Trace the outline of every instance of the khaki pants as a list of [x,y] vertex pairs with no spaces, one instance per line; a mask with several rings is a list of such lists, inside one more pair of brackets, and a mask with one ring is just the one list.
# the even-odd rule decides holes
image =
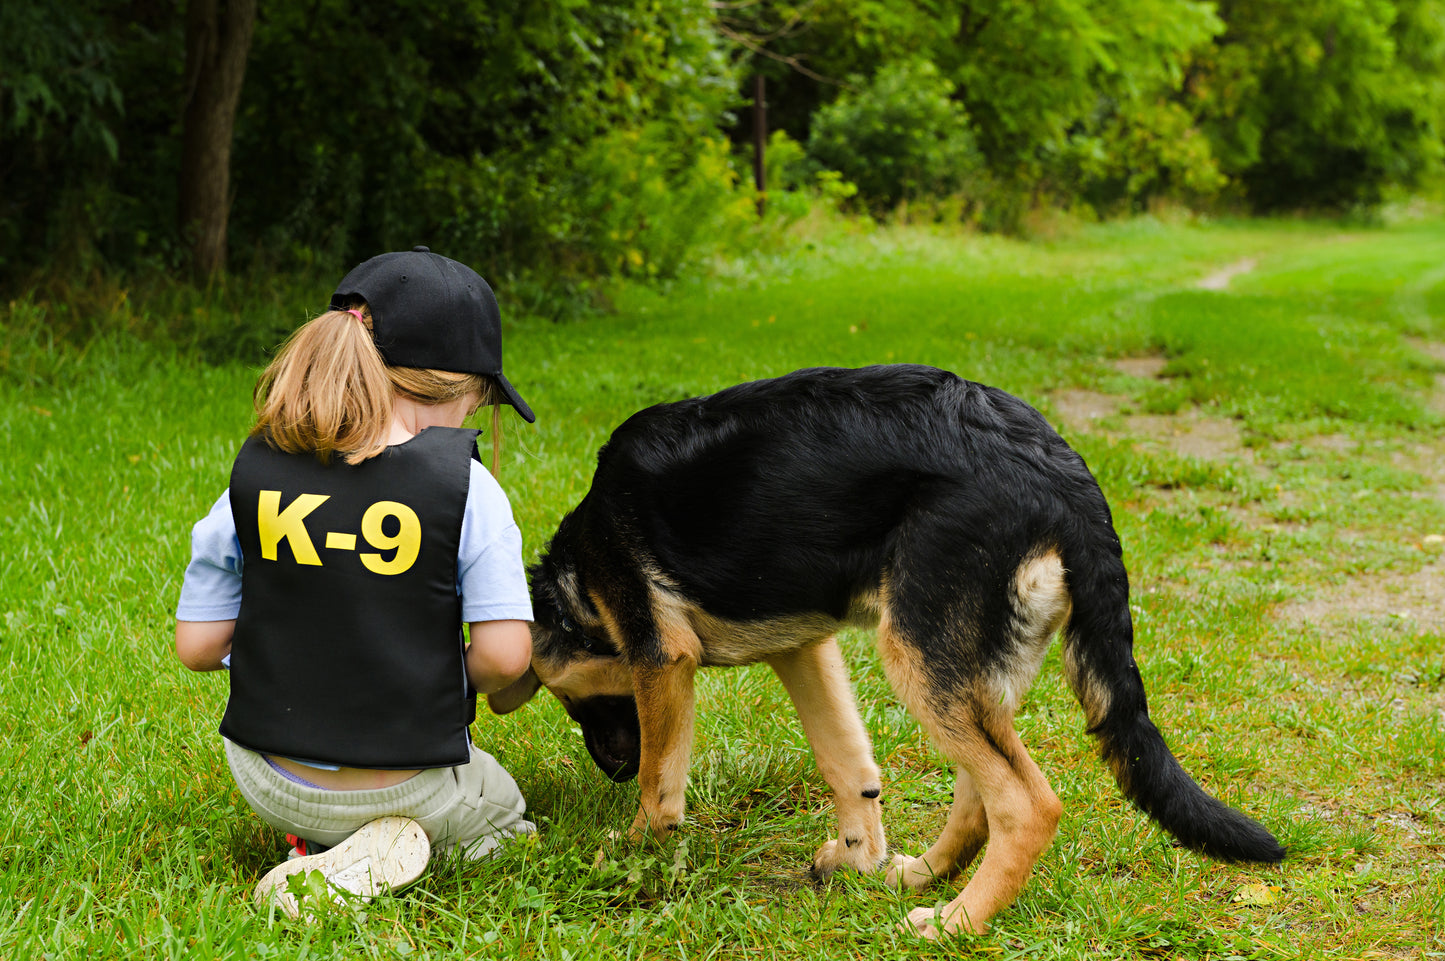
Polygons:
[[514,780],[493,757],[471,745],[471,762],[456,767],[425,770],[402,783],[379,789],[341,791],[311,788],[289,781],[261,755],[224,740],[227,759],[243,798],[266,823],[285,833],[291,833],[326,846],[335,846],[370,820],[393,814],[417,820],[431,841],[434,853],[445,853],[458,846],[467,858],[484,857],[509,836],[535,831],[535,825],[523,819],[526,804]]

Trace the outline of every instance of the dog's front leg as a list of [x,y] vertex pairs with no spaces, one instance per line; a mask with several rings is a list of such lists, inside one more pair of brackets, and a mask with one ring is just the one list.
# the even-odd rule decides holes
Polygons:
[[694,726],[694,676],[697,664],[690,658],[679,658],[660,667],[642,666],[633,668],[633,677],[640,730],[640,759],[639,766],[640,808],[627,837],[634,842],[642,840],[649,832],[660,838],[669,837],[681,824],[685,808],[685,796]]
[[794,704],[824,780],[832,787],[839,824],[839,837],[824,844],[814,856],[814,873],[824,878],[843,865],[866,873],[877,869],[886,853],[886,842],[881,819],[880,779],[868,734],[860,718],[847,673],[836,639],[830,639],[773,657],[768,662],[781,679]]

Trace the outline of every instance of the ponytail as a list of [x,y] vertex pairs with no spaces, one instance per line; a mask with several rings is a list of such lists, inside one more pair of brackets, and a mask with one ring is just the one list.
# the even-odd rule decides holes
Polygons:
[[273,447],[288,453],[313,453],[325,464],[338,453],[350,464],[356,464],[384,450],[392,412],[393,387],[386,364],[374,344],[369,323],[344,310],[330,310],[302,326],[289,338],[258,380],[253,397],[258,417],[251,434],[263,434]]

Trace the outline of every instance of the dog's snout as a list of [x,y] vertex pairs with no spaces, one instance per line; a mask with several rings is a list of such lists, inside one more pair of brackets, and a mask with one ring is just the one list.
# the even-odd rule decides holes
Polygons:
[[618,696],[597,696],[564,704],[569,714],[581,726],[585,744],[596,765],[613,781],[622,782],[636,777],[640,764],[641,742],[636,703],[633,698]]

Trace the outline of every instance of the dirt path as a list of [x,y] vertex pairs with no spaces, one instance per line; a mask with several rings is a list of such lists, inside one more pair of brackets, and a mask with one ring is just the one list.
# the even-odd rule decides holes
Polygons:
[[1256,261],[1252,258],[1245,258],[1218,271],[1205,277],[1195,285],[1200,289],[1220,291],[1227,289],[1235,276],[1252,271],[1256,265]]
[[[1333,588],[1319,588],[1281,604],[1275,614],[1284,622],[1299,626],[1312,625],[1327,636],[1342,637],[1365,628],[1386,624],[1420,633],[1445,634],[1445,529],[1401,533],[1409,548],[1423,553],[1423,563],[1417,568],[1359,573]],[[1156,446],[1190,458],[1238,466],[1265,478],[1269,469],[1245,442],[1238,422],[1194,409],[1175,416],[1126,413],[1126,398],[1088,390],[1062,390],[1051,396],[1053,413],[1069,431],[1106,434],[1143,446]],[[1412,471],[1426,480],[1417,496],[1437,498],[1445,504],[1445,437],[1424,439],[1410,448],[1387,456],[1392,467]],[[1356,440],[1339,435],[1317,435],[1298,442],[1305,455],[1333,456],[1358,450]],[[1150,380],[1161,376],[1165,361],[1154,356],[1116,360],[1114,367],[1131,376]],[[1445,374],[1440,374],[1428,403],[1435,410],[1445,414]],[[1417,341],[1414,346],[1445,363],[1445,343]],[[1263,516],[1250,520],[1262,526],[1273,521]],[[1347,527],[1339,534],[1344,539],[1352,536]]]

